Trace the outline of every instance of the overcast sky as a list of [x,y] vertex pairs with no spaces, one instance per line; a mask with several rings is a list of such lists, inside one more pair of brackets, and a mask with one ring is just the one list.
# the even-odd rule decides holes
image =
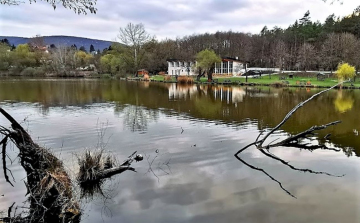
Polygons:
[[333,13],[337,16],[344,16],[349,14],[360,4],[359,0],[343,0],[343,4],[335,3],[325,3],[321,0],[161,0],[132,0],[128,1],[118,0],[98,0],[97,4],[98,14],[78,15],[70,10],[60,6],[54,11],[51,5],[40,1],[30,4],[25,0],[25,3],[18,6],[12,6],[0,5],[0,35],[31,37],[39,34],[44,36],[51,35],[68,35],[106,40],[115,40],[119,27],[123,27],[130,22],[135,23],[143,23],[148,32],[160,39],[181,37],[187,35],[228,30],[244,32],[257,33],[266,25],[270,28],[275,26],[286,27],[297,19],[301,18],[308,9],[312,20],[323,22],[327,16]]

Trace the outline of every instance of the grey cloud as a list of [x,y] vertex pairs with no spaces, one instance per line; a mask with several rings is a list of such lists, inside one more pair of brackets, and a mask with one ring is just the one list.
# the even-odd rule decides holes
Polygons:
[[[166,1],[154,0],[134,0],[125,2],[115,0],[97,1],[98,11],[96,15],[78,15],[71,11],[60,6],[54,11],[48,3],[40,1],[31,5],[27,2],[18,6],[8,6],[0,5],[0,30],[2,35],[33,36],[37,34],[48,35],[70,35],[111,40],[115,38],[119,28],[125,26],[128,22],[138,23],[142,22],[148,30],[152,31],[151,35],[174,38],[195,33],[212,32],[219,30],[224,31],[228,30],[258,33],[265,24],[270,28],[276,25],[286,27],[301,17],[306,10],[310,7],[313,19],[318,19],[320,14],[323,21],[328,14],[338,11],[345,13],[344,9],[333,8],[327,4],[316,0],[306,3],[300,0],[289,1],[281,0],[266,1],[262,0],[173,0]],[[356,7],[356,3],[344,2],[343,7],[348,7],[350,12]]]

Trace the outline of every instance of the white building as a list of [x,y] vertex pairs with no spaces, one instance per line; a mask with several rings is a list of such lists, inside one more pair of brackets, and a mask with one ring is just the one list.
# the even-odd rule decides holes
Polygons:
[[[223,57],[221,62],[215,64],[214,74],[219,75],[229,75],[234,76],[241,75],[242,68],[243,70],[244,68],[244,64],[236,58],[232,58],[226,57],[224,59]],[[180,76],[191,75],[196,75],[195,70],[195,68],[196,62],[183,61],[174,59],[169,59],[167,60],[168,64],[168,75],[176,75]]]
[[168,75],[176,75],[180,76],[195,75],[195,70],[194,72],[195,67],[195,63],[194,62],[184,61],[173,59],[169,59],[167,60],[168,64]]
[[236,58],[224,57],[220,63],[216,63],[215,65],[214,74],[219,75],[225,75],[238,76],[242,74],[241,70],[244,69],[244,64]]

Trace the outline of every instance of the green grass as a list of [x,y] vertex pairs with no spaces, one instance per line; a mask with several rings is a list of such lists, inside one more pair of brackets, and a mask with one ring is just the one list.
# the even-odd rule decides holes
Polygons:
[[[271,85],[277,83],[282,83],[285,81],[289,82],[289,85],[294,86],[298,86],[300,85],[296,82],[301,82],[305,81],[306,82],[310,81],[311,85],[311,86],[318,87],[329,87],[334,85],[339,82],[338,81],[337,79],[333,78],[327,78],[323,81],[319,81],[316,77],[295,77],[292,79],[287,78],[284,80],[279,80],[279,75],[276,74],[272,75],[270,80],[270,76],[262,76],[262,78],[254,78],[250,76],[249,75],[247,83],[251,83],[261,85]],[[246,83],[246,79],[245,77],[214,77],[213,80],[217,79],[219,84],[221,84],[229,80],[233,83]],[[151,77],[151,80],[160,81],[164,81],[164,76],[158,75]],[[353,83],[354,87],[360,88],[360,77],[358,78],[357,78],[355,83]],[[202,77],[200,80],[201,84],[207,82],[207,77]],[[344,86],[350,86],[351,84],[352,83],[345,83]],[[175,81],[175,79],[173,76],[172,80]]]
[[150,80],[159,81],[164,81],[164,76],[160,75],[153,75],[155,76],[151,76],[150,79]]
[[[153,75],[155,76],[151,76],[150,79],[150,80],[157,81],[164,81],[165,76],[161,75]],[[176,81],[175,77],[173,76],[171,76],[171,81]]]

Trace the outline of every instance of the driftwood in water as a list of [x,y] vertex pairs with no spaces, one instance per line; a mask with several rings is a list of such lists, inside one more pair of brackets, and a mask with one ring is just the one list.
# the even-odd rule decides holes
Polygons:
[[0,113],[11,123],[12,131],[0,125],[0,133],[5,137],[1,142],[2,146],[3,166],[6,181],[12,184],[8,177],[6,164],[5,160],[6,148],[8,140],[14,143],[19,150],[19,155],[20,163],[26,172],[27,177],[27,181],[26,185],[27,189],[28,201],[30,205],[28,216],[24,217],[12,217],[4,218],[3,221],[14,222],[50,222],[54,223],[61,222],[80,222],[81,211],[77,200],[73,196],[71,180],[64,168],[63,163],[46,149],[33,142],[29,134],[23,129],[21,125],[4,110],[0,107]]
[[130,170],[136,172],[134,168],[130,166],[133,161],[140,161],[144,158],[140,154],[136,155],[136,151],[131,155],[120,165],[116,165],[115,159],[110,155],[105,155],[103,150],[93,152],[91,151],[86,151],[80,156],[78,156],[78,163],[80,168],[77,179],[80,184],[88,184],[100,181],[104,179],[109,178],[117,174],[119,174],[127,170]]
[[317,93],[312,96],[306,100],[300,103],[291,110],[277,126],[272,129],[266,134],[261,138],[264,132],[262,131],[258,136],[255,141],[247,145],[236,153],[234,155],[238,160],[244,164],[252,169],[262,172],[272,180],[278,183],[282,190],[283,190],[292,197],[296,198],[291,192],[284,188],[281,182],[276,179],[263,169],[252,165],[248,163],[243,159],[239,156],[246,150],[254,146],[264,155],[277,161],[294,170],[316,174],[323,174],[338,177],[342,177],[330,174],[326,172],[316,171],[309,169],[301,168],[297,168],[289,164],[289,162],[282,159],[271,153],[269,149],[276,147],[291,147],[313,151],[319,149],[330,150],[338,152],[341,151],[333,148],[329,148],[325,145],[313,145],[306,143],[301,143],[305,139],[309,139],[308,136],[314,136],[316,131],[326,129],[327,127],[335,125],[340,123],[340,121],[336,121],[326,124],[319,126],[313,126],[306,130],[297,134],[275,143],[278,140],[273,141],[266,145],[264,144],[266,140],[270,136],[286,123],[289,118],[300,108],[313,99],[319,95],[328,91],[344,83],[344,81],[332,87]]
[[[0,125],[0,134],[4,138],[0,141],[0,145],[2,149],[2,154],[3,168],[5,180],[13,186],[9,178],[8,172],[11,173],[6,166],[6,149],[9,141],[15,144],[19,151],[20,164],[25,170],[27,177],[26,183],[29,206],[29,210],[25,217],[21,215],[15,216],[11,216],[11,212],[12,206],[8,211],[8,217],[0,219],[4,222],[18,223],[22,222],[29,223],[47,222],[56,223],[80,223],[81,211],[78,201],[73,194],[73,188],[71,179],[65,170],[62,162],[47,149],[40,146],[33,141],[31,137],[13,117],[0,107],[0,112],[11,124],[11,130]],[[141,154],[136,156],[134,152],[124,163],[117,167],[113,166],[109,156],[104,162],[96,162],[102,160],[102,153],[96,157],[86,156],[90,154],[85,153],[85,163],[90,164],[90,172],[88,166],[80,166],[80,171],[85,169],[86,174],[83,174],[83,178],[79,178],[79,184],[83,183],[88,184],[92,181],[101,181],[114,175],[129,170],[136,171],[130,166],[133,160],[140,161],[142,158]]]

